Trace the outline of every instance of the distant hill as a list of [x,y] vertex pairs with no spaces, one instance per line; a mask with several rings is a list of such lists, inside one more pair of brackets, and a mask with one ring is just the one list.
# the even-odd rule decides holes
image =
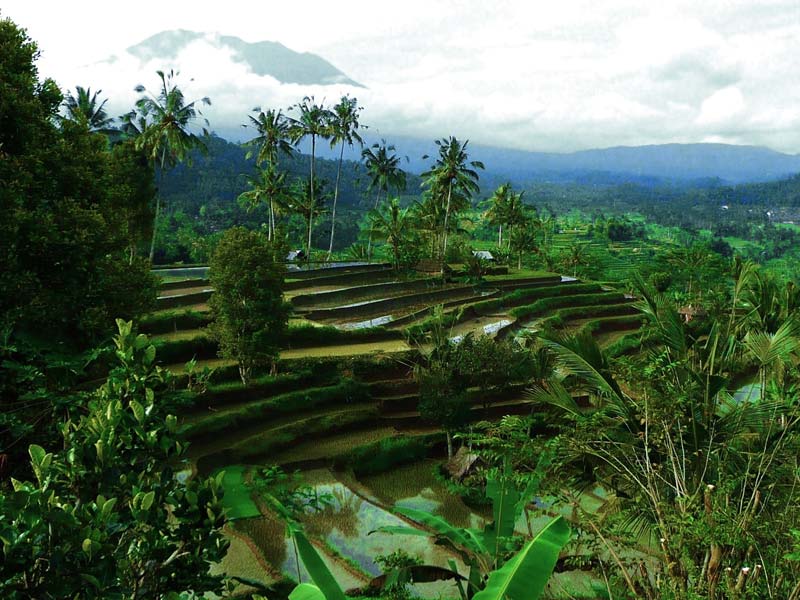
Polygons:
[[[519,185],[530,182],[577,183],[612,185],[631,183],[647,186],[657,186],[669,183],[691,184],[705,187],[711,185],[772,181],[789,177],[800,172],[800,156],[785,154],[761,147],[718,144],[673,144],[597,149],[568,153],[542,153],[469,144],[470,159],[484,161],[487,175],[493,178],[508,179]],[[398,153],[409,156],[409,169],[418,172],[430,166],[433,159],[422,160],[423,155],[435,156],[434,140],[424,141],[416,139],[390,136],[388,140],[397,146]]]
[[223,52],[229,52],[235,61],[246,64],[253,73],[262,76],[270,76],[283,83],[291,83],[305,85],[320,85],[343,84],[360,87],[364,87],[350,78],[325,59],[312,53],[298,53],[277,42],[267,41],[248,43],[238,37],[190,31],[181,29],[160,32],[127,49],[127,52],[143,61],[160,60],[167,62],[173,60],[191,43],[202,40]]

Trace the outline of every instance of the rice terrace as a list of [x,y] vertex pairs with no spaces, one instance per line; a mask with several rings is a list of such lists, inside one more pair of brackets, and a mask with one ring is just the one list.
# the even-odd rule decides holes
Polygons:
[[796,112],[800,24],[795,5],[668,1],[656,7],[601,0],[590,7],[569,0],[555,5],[424,2],[255,6],[234,0],[214,9],[142,1],[136,11],[54,4],[46,9],[11,0],[0,12],[0,595],[15,600],[344,600],[349,598],[389,600],[800,600],[800,126]]

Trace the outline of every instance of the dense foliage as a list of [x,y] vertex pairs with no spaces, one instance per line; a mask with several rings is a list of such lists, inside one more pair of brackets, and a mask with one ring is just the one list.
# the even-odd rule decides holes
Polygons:
[[170,465],[176,465],[186,447],[178,432],[176,395],[170,391],[170,376],[154,364],[156,351],[144,335],[135,335],[130,322],[119,321],[119,333],[115,338],[117,364],[97,391],[79,395],[81,409],[75,418],[60,424],[62,440],[56,447],[29,446],[33,481],[12,480],[13,488],[0,494],[0,538],[3,544],[3,560],[0,564],[0,590],[4,598],[178,598],[180,592],[222,591],[222,578],[208,575],[209,563],[221,560],[228,545],[220,530],[225,521],[219,479],[194,478],[182,484]]
[[263,233],[250,231],[243,228],[232,228],[225,233],[216,248],[212,257],[209,273],[210,281],[215,290],[209,303],[214,317],[212,332],[219,344],[220,356],[237,361],[242,382],[247,383],[255,367],[273,364],[277,357],[279,344],[287,324],[288,310],[284,304],[281,289],[283,280],[285,248],[268,241]]
[[148,210],[152,172],[125,149],[109,152],[106,137],[90,131],[86,122],[56,119],[63,96],[51,80],[40,81],[35,64],[38,49],[14,23],[0,20],[0,116],[0,262],[0,321],[20,334],[45,335],[49,343],[60,341],[81,347],[112,332],[114,317],[132,318],[151,308],[155,289],[145,263],[131,256],[130,250],[144,235],[140,216]]

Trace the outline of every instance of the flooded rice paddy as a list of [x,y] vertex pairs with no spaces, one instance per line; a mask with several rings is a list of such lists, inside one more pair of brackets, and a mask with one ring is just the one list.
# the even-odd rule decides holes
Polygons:
[[[413,523],[392,513],[390,507],[396,504],[425,509],[450,519],[457,525],[483,526],[483,517],[472,512],[459,498],[448,493],[433,475],[434,461],[425,462],[395,470],[388,474],[370,477],[360,481],[346,475],[336,475],[326,468],[304,472],[304,482],[312,487],[321,501],[321,509],[308,511],[300,517],[305,530],[341,586],[346,589],[363,587],[382,572],[374,558],[402,548],[411,555],[419,557],[424,563],[446,567],[449,560],[455,560],[460,572],[465,572],[465,567],[455,554],[434,543],[431,538],[419,536],[398,536],[374,531],[384,526],[409,526]],[[273,516],[267,515],[258,518],[238,520],[235,525],[236,532],[249,539],[260,560],[270,565],[270,570],[255,579],[275,578],[277,574],[308,582],[309,576],[302,564],[298,564],[293,542],[285,536],[285,525]],[[457,592],[453,581],[424,584],[424,596],[429,597],[457,597]],[[253,562],[244,560],[243,565],[250,567]]]
[[[466,568],[456,553],[434,543],[432,537],[393,535],[375,531],[384,526],[420,526],[393,513],[391,508],[398,506],[423,510],[439,516],[458,527],[482,528],[491,517],[490,506],[469,506],[449,491],[435,473],[439,462],[430,459],[393,469],[386,473],[358,478],[348,473],[333,472],[328,469],[312,469],[303,474],[304,483],[312,487],[320,501],[318,510],[307,510],[300,518],[306,533],[339,583],[346,589],[364,588],[372,578],[382,573],[374,558],[401,549],[419,558],[426,564],[447,567],[449,560],[455,560],[459,572],[466,575]],[[231,574],[245,576],[262,581],[273,581],[283,576],[297,581],[310,581],[309,575],[297,557],[292,540],[286,537],[285,524],[268,512],[261,517],[236,520],[231,533],[235,542],[223,564]],[[558,597],[590,598],[592,579],[582,572],[556,574],[552,590],[562,590]],[[459,598],[453,580],[414,585],[413,593],[428,598]],[[534,535],[549,522],[553,513],[538,510],[529,519],[521,517],[516,527],[519,534]],[[581,496],[580,509],[594,511],[602,502],[602,493],[597,490]],[[558,513],[575,519],[575,507],[566,507]],[[546,508],[550,503],[540,499],[535,505]],[[575,594],[582,588],[586,593]],[[249,552],[255,556],[243,556]]]

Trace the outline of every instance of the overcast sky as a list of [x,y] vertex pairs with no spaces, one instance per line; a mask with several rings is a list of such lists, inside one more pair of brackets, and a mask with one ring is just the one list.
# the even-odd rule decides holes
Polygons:
[[760,145],[800,154],[800,0],[720,1],[604,1],[473,0],[458,2],[431,0],[323,2],[245,2],[183,3],[162,1],[57,3],[28,0],[3,0],[0,14],[25,27],[41,48],[40,74],[54,78],[64,89],[80,85],[101,88],[120,112],[136,98],[132,88],[138,83],[155,85],[153,69],[172,65],[141,65],[130,59],[111,66],[99,62],[160,31],[179,28],[237,36],[247,41],[277,40],[293,50],[317,53],[369,89],[332,87],[304,88],[253,75],[208,45],[196,44],[179,59],[190,94],[210,95],[214,105],[208,114],[212,128],[244,122],[253,103],[268,107],[289,105],[307,93],[333,100],[348,90],[366,107],[362,120],[383,136],[404,135],[432,139],[452,134],[482,144],[534,150],[563,151],[600,147],[675,142],[719,142]]

